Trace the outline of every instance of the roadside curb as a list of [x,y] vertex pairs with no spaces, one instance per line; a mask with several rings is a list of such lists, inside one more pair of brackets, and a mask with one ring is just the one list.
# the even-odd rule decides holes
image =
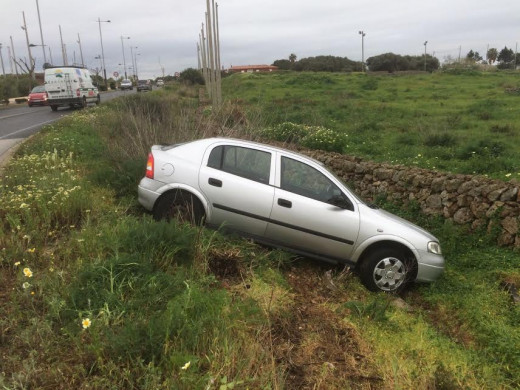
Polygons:
[[11,146],[4,153],[0,154],[0,177],[2,177],[3,173],[11,158],[18,149],[28,138],[24,139],[19,139]]

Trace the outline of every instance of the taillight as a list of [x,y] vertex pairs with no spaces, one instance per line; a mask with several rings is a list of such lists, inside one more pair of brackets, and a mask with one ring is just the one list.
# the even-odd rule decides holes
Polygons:
[[81,92],[80,89],[77,89],[76,91],[77,97],[80,97],[81,96]]
[[152,179],[154,178],[154,159],[152,153],[149,153],[148,158],[146,169],[146,177]]

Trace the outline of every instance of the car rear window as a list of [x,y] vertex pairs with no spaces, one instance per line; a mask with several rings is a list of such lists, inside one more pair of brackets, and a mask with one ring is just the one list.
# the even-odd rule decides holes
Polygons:
[[222,145],[214,148],[210,154],[208,161],[208,166],[217,169],[239,176],[262,183],[268,184],[269,180],[271,163],[271,153],[253,149],[229,145]]

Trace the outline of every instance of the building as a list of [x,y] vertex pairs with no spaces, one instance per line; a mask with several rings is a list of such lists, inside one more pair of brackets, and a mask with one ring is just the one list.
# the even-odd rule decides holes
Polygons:
[[278,67],[270,65],[248,65],[244,66],[232,66],[228,70],[229,73],[243,73],[250,72],[248,73],[259,72],[270,72],[278,70]]

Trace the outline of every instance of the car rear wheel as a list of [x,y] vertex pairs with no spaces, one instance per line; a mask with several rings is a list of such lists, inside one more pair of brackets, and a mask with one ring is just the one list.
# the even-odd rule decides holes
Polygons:
[[100,97],[99,93],[97,96],[97,99],[95,103],[97,105],[99,105],[101,100]]
[[85,96],[84,96],[81,101],[81,107],[83,108],[87,108],[87,100]]
[[154,219],[159,220],[164,219],[168,221],[174,218],[182,222],[187,222],[196,225],[202,225],[204,220],[205,214],[204,209],[200,201],[192,194],[186,191],[179,190],[169,192],[160,197],[153,211]]
[[415,260],[408,257],[401,251],[391,248],[380,248],[370,253],[361,264],[359,269],[361,280],[365,287],[371,291],[397,292],[405,288],[411,282]]
[[58,107],[57,105],[52,105],[50,106],[52,111],[57,111]]

